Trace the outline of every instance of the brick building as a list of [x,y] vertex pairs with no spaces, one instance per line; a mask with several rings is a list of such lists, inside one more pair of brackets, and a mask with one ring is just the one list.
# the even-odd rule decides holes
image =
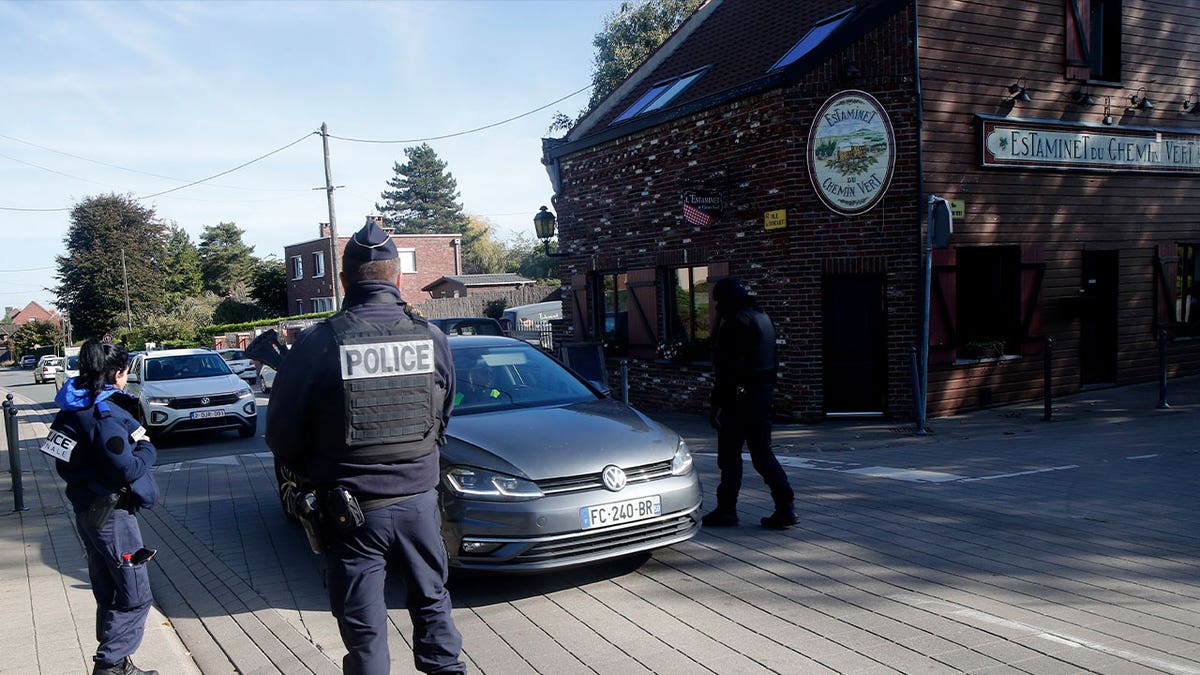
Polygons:
[[[333,310],[337,308],[333,295],[332,268],[330,262],[329,224],[321,223],[319,238],[286,246],[284,256],[288,274],[287,289],[289,316]],[[402,272],[401,289],[405,299],[411,302],[419,302],[423,297],[422,288],[447,275],[455,275],[461,273],[461,234],[393,234],[392,239],[399,252]],[[338,236],[338,260],[350,236]]]
[[913,409],[912,352],[923,336],[926,222],[930,194],[946,198],[957,216],[948,247],[933,252],[930,279],[930,415],[1040,397],[1046,340],[1053,339],[1050,366],[1055,394],[1156,378],[1159,335],[1169,337],[1169,373],[1200,373],[1200,309],[1196,308],[1200,224],[1192,204],[1200,171],[1200,72],[1195,41],[1177,39],[1195,32],[1200,1],[1006,0],[983,2],[710,0],[564,138],[544,140],[544,160],[555,194],[569,340],[602,340],[610,356],[628,356],[632,402],[657,409],[702,410],[708,405],[709,284],[729,273],[746,279],[778,326],[781,366],[776,411],[781,418],[813,420],[836,415],[910,416]]
[[57,311],[48,310],[35,301],[31,301],[25,307],[21,308],[10,307],[6,308],[6,315],[12,325],[17,326],[21,326],[32,321],[50,321],[61,325],[61,317]]
[[500,292],[518,289],[535,284],[534,281],[513,273],[447,275],[432,282],[420,289],[427,292],[431,298],[465,297],[470,294]]

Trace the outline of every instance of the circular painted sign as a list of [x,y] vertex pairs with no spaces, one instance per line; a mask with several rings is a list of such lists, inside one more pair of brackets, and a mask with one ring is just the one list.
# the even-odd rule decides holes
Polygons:
[[895,135],[890,119],[880,103],[868,93],[856,89],[835,93],[818,109],[809,134],[807,155],[809,175],[818,196],[833,211],[843,215],[860,214],[873,208],[886,193],[893,175],[896,152]]

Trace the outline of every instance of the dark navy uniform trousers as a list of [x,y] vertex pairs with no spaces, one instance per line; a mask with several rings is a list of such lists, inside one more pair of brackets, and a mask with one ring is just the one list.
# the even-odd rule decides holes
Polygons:
[[742,447],[747,446],[754,469],[762,476],[771,493],[777,510],[791,510],[794,496],[786,474],[771,448],[771,412],[773,400],[773,387],[760,385],[746,387],[745,391],[737,395],[733,405],[722,411],[718,433],[718,467],[722,475],[717,490],[717,508],[732,511],[737,503],[743,476]]
[[385,598],[386,564],[394,560],[393,571],[401,576],[406,592],[406,603],[414,629],[412,641],[416,670],[428,673],[466,673],[465,666],[458,658],[461,650],[461,636],[451,620],[451,599],[444,586],[447,576],[448,562],[440,530],[440,515],[436,490],[430,490],[398,503],[364,512],[364,525],[351,534],[338,534],[326,527],[329,565],[329,588],[331,607],[348,653],[342,662],[346,675],[386,675],[391,671],[387,640],[387,608]]
[[96,637],[99,643],[94,660],[105,665],[115,664],[130,656],[138,649],[143,637],[145,624],[153,600],[146,564],[129,567],[121,567],[122,554],[132,554],[144,546],[136,517],[126,510],[118,508],[106,524],[97,530],[86,524],[86,512],[76,513],[76,527],[85,547],[92,590],[97,604]]

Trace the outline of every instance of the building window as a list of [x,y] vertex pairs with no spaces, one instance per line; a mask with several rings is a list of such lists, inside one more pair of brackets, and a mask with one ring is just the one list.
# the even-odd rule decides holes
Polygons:
[[1121,82],[1121,19],[1122,11],[1121,0],[1065,0],[1066,28],[1066,51],[1067,77],[1073,79]]
[[1015,246],[993,246],[989,247],[964,247],[958,249],[957,294],[957,337],[959,356],[963,358],[981,358],[1020,353],[1020,248]]
[[1200,255],[1200,244],[1182,244],[1178,244],[1178,265],[1176,279],[1175,320],[1179,335],[1200,335]]
[[298,280],[303,278],[303,265],[301,256],[292,256],[292,280]]
[[709,302],[708,266],[690,266],[666,269],[664,281],[664,297],[665,339],[662,344],[663,357],[691,361],[710,359],[709,339],[711,334],[711,318]]
[[335,303],[333,297],[320,297],[316,298],[311,298],[310,301],[311,310],[313,313],[322,312],[334,311],[335,307]]
[[416,259],[416,253],[415,249],[398,249],[399,257],[401,268],[401,273],[406,273],[411,274],[417,272]]
[[303,305],[303,299],[296,299],[296,314],[299,315],[304,314]]
[[790,65],[817,47],[848,18],[854,8],[850,8],[821,20],[815,25],[783,56],[767,71],[770,72]]
[[325,274],[325,255],[324,251],[317,251],[312,253],[313,259],[313,277],[323,277]]
[[601,272],[593,274],[593,281],[589,286],[592,296],[588,305],[593,313],[588,337],[602,342],[606,356],[624,356],[628,349],[628,291],[626,274],[619,272]]
[[609,124],[616,124],[636,116],[658,110],[666,106],[703,75],[707,68],[706,67],[657,83]]

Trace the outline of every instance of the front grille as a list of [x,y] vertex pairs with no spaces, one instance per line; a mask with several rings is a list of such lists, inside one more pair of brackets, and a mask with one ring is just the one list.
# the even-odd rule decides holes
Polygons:
[[[535,482],[544,494],[561,494],[603,488],[603,481],[600,473],[594,473],[567,477],[541,480]],[[624,469],[627,479],[627,484],[633,484],[662,478],[671,475],[671,460]]]
[[197,431],[234,428],[240,426],[240,418],[233,415],[227,415],[221,418],[193,419],[182,420],[170,430],[173,432]]
[[237,394],[220,394],[208,396],[208,403],[201,403],[201,397],[173,398],[168,406],[174,409],[189,409],[229,405],[237,402],[239,398]]
[[596,532],[586,531],[571,536],[538,543],[511,561],[517,564],[568,560],[572,558],[592,556],[608,551],[637,547],[657,541],[674,539],[696,529],[697,523],[690,515],[680,515],[664,520],[639,523],[626,528]]

